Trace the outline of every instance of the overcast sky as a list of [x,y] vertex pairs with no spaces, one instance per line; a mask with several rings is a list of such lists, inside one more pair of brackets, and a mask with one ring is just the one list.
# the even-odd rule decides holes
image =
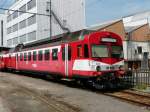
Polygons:
[[[136,13],[136,12],[140,12],[148,10],[150,10],[150,0],[85,0],[86,2],[86,25],[88,26],[93,24],[97,24],[102,22],[111,20],[121,18],[124,16],[125,16]],[[0,0],[0,7],[6,8],[7,7],[15,0]]]

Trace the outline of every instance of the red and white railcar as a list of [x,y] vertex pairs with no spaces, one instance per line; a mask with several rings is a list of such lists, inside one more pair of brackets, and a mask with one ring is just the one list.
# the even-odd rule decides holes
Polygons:
[[3,59],[3,65],[5,62],[5,68],[20,71],[26,71],[37,72],[46,73],[51,75],[56,76],[56,75],[62,78],[67,78],[79,80],[89,80],[96,83],[97,82],[110,80],[114,79],[118,79],[118,78],[123,76],[124,74],[123,66],[124,66],[123,52],[122,41],[121,37],[114,33],[105,31],[103,32],[95,32],[84,34],[86,35],[74,36],[77,34],[73,34],[67,37],[62,37],[58,41],[46,43],[40,43],[34,46],[29,45],[25,45],[25,46],[21,48],[17,47],[13,50],[7,53],[1,54],[1,56]]

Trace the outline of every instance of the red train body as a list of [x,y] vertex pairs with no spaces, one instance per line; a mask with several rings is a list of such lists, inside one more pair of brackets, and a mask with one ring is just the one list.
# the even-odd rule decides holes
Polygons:
[[66,78],[80,80],[86,79],[87,80],[91,80],[92,78],[92,82],[96,82],[100,80],[105,79],[109,80],[113,78],[118,79],[118,78],[123,76],[124,74],[123,66],[124,66],[122,38],[117,35],[111,32],[93,32],[76,38],[70,37],[64,40],[64,38],[63,38],[58,41],[43,44],[34,46],[27,46],[20,48],[20,46],[15,48],[14,50],[4,51],[6,52],[1,52],[0,57],[0,69],[10,69],[20,71],[22,71],[39,72],[48,74],[54,76],[58,76],[61,78]]

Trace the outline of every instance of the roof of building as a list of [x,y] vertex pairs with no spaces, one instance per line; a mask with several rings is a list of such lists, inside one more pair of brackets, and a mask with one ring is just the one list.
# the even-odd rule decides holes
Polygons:
[[86,29],[90,30],[97,30],[104,29],[106,27],[110,26],[119,22],[123,20],[121,19],[117,19],[119,20],[114,20],[105,22],[103,23],[90,26]]
[[125,30],[127,33],[132,32],[148,24],[142,24],[144,25],[133,26],[129,26],[125,27]]

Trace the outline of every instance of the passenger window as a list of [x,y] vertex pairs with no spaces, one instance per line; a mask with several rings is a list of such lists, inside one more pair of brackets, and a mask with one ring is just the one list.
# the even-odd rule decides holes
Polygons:
[[38,60],[41,61],[43,60],[43,55],[42,51],[39,51],[38,54]]
[[31,52],[28,52],[28,61],[31,61]]
[[[71,47],[69,45],[68,50],[68,60],[71,60]],[[62,59],[65,60],[65,48],[62,48]]]
[[62,48],[62,60],[65,60],[65,48]]
[[9,59],[11,59],[11,55],[9,55]]
[[35,56],[37,55],[35,50],[33,53],[33,61],[36,61],[37,57]]
[[27,61],[27,53],[24,53],[24,61]]
[[20,61],[23,61],[23,54],[21,52],[20,57]]
[[16,59],[18,62],[18,54],[16,54]]
[[45,52],[44,56],[45,60],[49,60],[50,58],[50,51],[49,50],[45,50]]
[[79,45],[77,47],[77,57],[80,58],[83,56],[82,53],[82,47],[83,46]]
[[89,58],[89,54],[88,45],[86,43],[84,46],[84,56],[85,58]]
[[52,49],[52,60],[58,60],[58,49]]

